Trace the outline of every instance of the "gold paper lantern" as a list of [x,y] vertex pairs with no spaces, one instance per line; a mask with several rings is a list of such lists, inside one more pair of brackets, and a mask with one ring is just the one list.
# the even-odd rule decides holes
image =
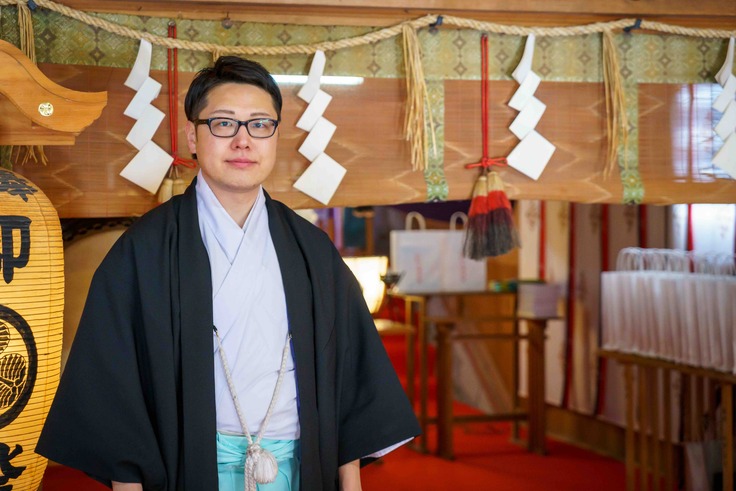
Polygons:
[[62,240],[58,215],[47,197],[33,184],[21,176],[0,168],[0,489],[10,489],[14,491],[37,490],[41,483],[47,463],[46,459],[35,453],[35,447],[59,381],[62,343],[64,281]]

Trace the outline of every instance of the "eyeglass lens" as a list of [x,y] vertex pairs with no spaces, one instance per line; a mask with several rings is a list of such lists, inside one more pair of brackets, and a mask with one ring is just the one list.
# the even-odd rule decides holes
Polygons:
[[245,124],[248,134],[255,138],[268,138],[274,134],[277,124],[276,120],[268,119],[255,119],[242,122],[229,118],[211,118],[209,125],[210,129],[213,135],[219,137],[231,137],[237,134],[241,124]]

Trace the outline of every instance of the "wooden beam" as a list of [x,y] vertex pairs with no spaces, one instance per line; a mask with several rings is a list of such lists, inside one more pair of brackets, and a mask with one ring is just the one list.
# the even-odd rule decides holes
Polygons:
[[72,8],[85,11],[193,19],[230,19],[234,21],[248,21],[319,25],[342,25],[385,26],[431,13],[450,15],[514,25],[557,26],[585,24],[627,17],[638,17],[686,26],[732,29],[736,24],[736,3],[731,0],[701,0],[695,10],[690,0],[569,0],[565,2],[550,2],[546,0],[527,0],[523,2],[510,2],[504,0],[412,0],[398,4],[393,0],[373,0],[368,7],[364,0],[317,0],[306,2],[287,0],[275,0],[268,2],[253,0],[137,0],[64,0],[64,4]]

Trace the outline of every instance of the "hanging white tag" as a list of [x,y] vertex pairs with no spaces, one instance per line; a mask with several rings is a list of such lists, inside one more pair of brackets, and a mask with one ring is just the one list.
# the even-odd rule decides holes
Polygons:
[[163,112],[149,104],[144,110],[141,116],[131,129],[125,139],[140,151],[146,143],[152,139],[155,133],[165,116]]
[[151,62],[152,46],[149,41],[142,39],[140,42],[139,50],[133,67],[129,75],[124,83],[126,86],[134,90],[139,90],[149,75]]
[[300,147],[298,151],[311,162],[315,160],[326,148],[336,129],[335,125],[322,116],[317,122]]
[[714,109],[720,112],[724,112],[729,103],[733,100],[736,93],[736,76],[730,74],[727,78],[722,91],[713,103],[712,106]]
[[123,114],[134,119],[140,119],[146,108],[152,101],[158,97],[162,88],[162,85],[151,77],[147,77],[125,110]]
[[321,90],[318,90],[295,126],[305,131],[311,131],[317,122],[322,116],[332,99],[330,95]]
[[539,178],[555,151],[556,147],[536,131],[532,130],[526,136],[510,153],[507,158],[508,164],[515,169],[535,180]]
[[307,80],[298,93],[298,97],[307,102],[310,102],[320,88],[320,81],[325,67],[326,59],[324,52],[319,49],[314,55]]
[[532,33],[527,36],[523,54],[521,59],[515,70],[512,73],[512,78],[520,84],[525,80],[532,67],[535,43],[535,35]]
[[322,152],[305,171],[294,184],[295,188],[320,202],[325,205],[327,205],[336,191],[345,175],[346,169],[326,154]]
[[540,101],[535,97],[531,97],[531,98],[514,120],[508,129],[521,140],[530,132],[534,130],[546,109],[546,105]]
[[721,139],[725,141],[728,137],[728,136],[736,131],[736,100],[731,100],[722,115],[720,120],[716,126],[715,131]]
[[721,86],[725,86],[727,80],[729,76],[733,75],[734,52],[735,38],[731,37],[728,45],[727,52],[723,66],[721,68],[715,76],[716,80]]
[[120,173],[121,176],[143,188],[152,194],[156,193],[166,175],[174,158],[153,142],[149,140]]
[[523,108],[529,101],[537,89],[542,79],[537,74],[530,70],[527,75],[507,105],[518,111],[522,110]]
[[736,133],[732,133],[726,140],[713,159],[713,164],[720,168],[731,176],[731,178],[736,179]]

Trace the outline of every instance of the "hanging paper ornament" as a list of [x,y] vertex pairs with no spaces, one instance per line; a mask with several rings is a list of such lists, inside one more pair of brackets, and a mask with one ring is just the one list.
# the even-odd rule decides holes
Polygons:
[[540,78],[532,69],[535,40],[535,34],[530,34],[527,38],[522,59],[511,75],[520,85],[507,105],[520,112],[510,126],[509,130],[521,140],[507,157],[508,165],[535,180],[538,179],[551,158],[555,150],[555,146],[535,130],[538,123],[546,109],[546,105],[533,96],[541,82]]
[[171,156],[151,140],[164,118],[165,114],[150,103],[159,95],[162,85],[149,76],[152,48],[151,42],[142,39],[134,66],[124,84],[137,92],[123,114],[137,120],[125,139],[139,151],[120,173],[120,176],[155,194],[159,188],[173,160]]
[[309,133],[298,151],[312,163],[298,179],[294,184],[295,188],[322,203],[327,205],[339,186],[346,173],[346,169],[324,152],[336,129],[335,125],[322,116],[333,97],[320,89],[320,83],[326,60],[324,51],[316,51],[310,68],[308,79],[300,90],[297,96],[309,104],[297,123],[297,127]]
[[35,453],[35,447],[59,381],[63,336],[63,319],[64,285],[63,252],[59,219],[53,205],[36,186],[19,175],[0,168],[0,306],[0,460],[2,464],[1,488],[17,491],[36,491],[40,486],[47,463],[46,459]]
[[503,181],[498,173],[489,169],[494,166],[507,166],[506,158],[489,158],[489,147],[488,94],[489,87],[488,76],[488,36],[484,33],[481,38],[481,99],[483,156],[480,162],[466,165],[466,168],[481,168],[481,174],[474,187],[471,203],[464,247],[464,256],[477,260],[504,254],[519,246],[518,233],[513,222],[513,211],[505,192]]
[[723,65],[715,77],[723,89],[712,105],[715,110],[723,113],[718,123],[714,129],[715,133],[725,142],[713,158],[713,164],[717,166],[729,174],[732,178],[736,179],[736,77],[733,73],[735,39],[731,37],[729,41],[726,58]]

